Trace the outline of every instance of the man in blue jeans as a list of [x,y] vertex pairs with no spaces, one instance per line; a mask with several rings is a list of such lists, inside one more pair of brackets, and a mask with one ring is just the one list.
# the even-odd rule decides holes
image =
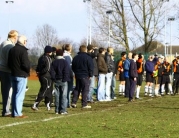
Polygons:
[[27,84],[27,78],[30,74],[30,62],[28,58],[28,55],[26,46],[27,42],[27,38],[24,36],[20,36],[18,39],[18,41],[14,47],[10,50],[8,60],[8,64],[11,70],[12,80],[12,86],[13,90],[12,99],[12,117],[22,118],[26,118],[29,117],[22,114],[23,101],[25,97],[25,93]]
[[93,63],[92,58],[88,55],[87,54],[87,47],[83,45],[81,45],[79,51],[80,51],[77,56],[75,56],[72,62],[72,69],[75,74],[76,82],[76,86],[73,92],[72,104],[70,105],[74,108],[78,107],[76,105],[76,104],[79,97],[79,94],[82,93],[82,108],[91,108],[91,106],[87,105],[87,96],[89,92],[89,89],[90,77],[94,76],[93,75]]
[[5,117],[10,117],[11,115],[10,106],[11,102],[12,90],[11,73],[11,71],[8,66],[8,58],[9,50],[16,44],[18,36],[18,32],[16,30],[12,30],[8,33],[8,37],[6,41],[2,42],[1,46],[0,47],[0,70],[1,86],[2,102],[2,108],[3,106],[2,112],[2,116]]
[[66,82],[70,81],[70,69],[68,63],[63,56],[63,50],[59,49],[56,52],[56,58],[52,63],[50,72],[51,74],[52,79],[55,83],[55,113],[57,114],[61,113],[59,114],[65,115],[63,114],[68,114],[67,111],[67,97],[68,83]]

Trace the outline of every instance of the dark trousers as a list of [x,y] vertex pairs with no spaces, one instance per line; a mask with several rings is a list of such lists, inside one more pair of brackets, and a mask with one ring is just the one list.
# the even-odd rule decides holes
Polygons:
[[38,106],[41,101],[45,98],[45,104],[50,103],[52,98],[52,90],[51,92],[52,87],[51,84],[52,86],[52,81],[50,77],[45,77],[39,76],[40,85],[41,85],[39,92],[37,96],[37,100],[36,98],[35,102],[38,102],[36,106]]
[[179,74],[178,73],[174,73],[173,86],[172,85],[174,94],[177,93],[178,93],[179,83]]
[[78,100],[80,93],[81,91],[82,95],[82,107],[87,105],[87,96],[89,92],[89,85],[90,81],[89,78],[79,78],[81,79],[77,78],[76,79],[76,86],[73,92],[72,104],[76,104]]
[[130,79],[125,77],[125,97],[129,97],[130,85]]
[[130,78],[130,87],[129,96],[129,100],[132,100],[134,96],[135,89],[136,87],[137,81],[133,81],[135,80],[132,78]]

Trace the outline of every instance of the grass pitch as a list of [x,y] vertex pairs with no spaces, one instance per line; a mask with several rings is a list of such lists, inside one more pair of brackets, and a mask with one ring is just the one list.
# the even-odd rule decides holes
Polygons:
[[[77,108],[72,108],[68,109],[69,115],[56,115],[53,106],[51,111],[47,111],[44,102],[40,103],[39,111],[32,111],[31,107],[38,92],[39,88],[39,82],[29,80],[28,84],[29,88],[26,94],[24,102],[23,113],[30,117],[26,119],[13,118],[9,117],[0,117],[0,138],[156,138],[154,137],[161,138],[179,138],[179,130],[178,117],[179,109],[178,105],[179,97],[178,95],[174,96],[167,95],[160,98],[155,98],[143,97],[144,94],[142,90],[141,94],[142,100],[136,100],[133,102],[127,102],[128,99],[118,95],[117,91],[116,89],[116,93],[117,99],[113,101],[109,102],[96,102],[95,104],[91,104],[92,108],[90,109],[81,109],[80,100],[78,101]],[[2,110],[2,102],[1,101],[0,107]]]

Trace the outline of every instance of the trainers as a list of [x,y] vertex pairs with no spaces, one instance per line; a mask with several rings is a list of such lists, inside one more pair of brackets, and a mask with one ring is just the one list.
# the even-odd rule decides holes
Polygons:
[[38,109],[37,107],[32,106],[31,109],[35,111],[39,110]]
[[144,95],[145,96],[147,96],[148,95],[146,91]]
[[77,105],[75,104],[71,104],[72,109],[73,108],[77,108]]
[[55,114],[59,114],[57,111]]
[[81,107],[87,109],[88,109],[92,107],[88,105],[85,106]]
[[69,114],[66,112],[62,112],[59,114],[64,115]]

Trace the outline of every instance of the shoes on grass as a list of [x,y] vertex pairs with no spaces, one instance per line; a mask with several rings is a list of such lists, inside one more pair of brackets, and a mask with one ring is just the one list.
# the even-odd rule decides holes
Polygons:
[[88,105],[81,107],[85,109],[90,109],[92,107]]
[[30,108],[35,111],[39,110],[38,109],[37,107],[33,106]]
[[73,108],[77,108],[77,105],[75,104],[71,104],[72,109]]
[[67,112],[62,112],[59,114],[63,115],[67,115],[69,113]]

